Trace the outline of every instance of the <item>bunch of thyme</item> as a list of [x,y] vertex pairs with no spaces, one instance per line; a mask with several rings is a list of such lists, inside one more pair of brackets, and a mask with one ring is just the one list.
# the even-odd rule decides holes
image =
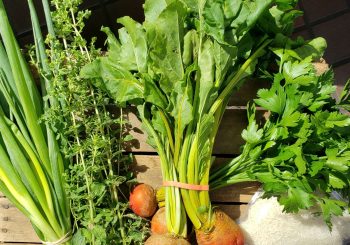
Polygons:
[[[52,10],[48,12],[48,7],[45,11],[49,33],[46,40],[49,70],[49,74],[39,69],[41,75],[46,77],[51,83],[51,88],[47,96],[54,97],[59,101],[58,105],[53,105],[42,119],[53,126],[61,144],[63,155],[67,157],[69,164],[65,175],[67,184],[66,188],[71,204],[71,209],[74,220],[75,234],[73,238],[73,244],[140,244],[148,234],[148,228],[145,221],[131,214],[126,213],[128,207],[127,194],[123,192],[127,183],[132,181],[132,175],[129,171],[130,157],[122,154],[122,144],[131,137],[122,135],[126,121],[122,117],[122,110],[109,106],[110,100],[105,92],[93,86],[91,80],[81,78],[79,74],[82,67],[89,63],[102,53],[94,47],[94,39],[89,44],[82,36],[85,20],[90,16],[90,11],[86,10],[82,11],[79,7],[83,0],[51,0]],[[40,67],[34,53],[31,53],[32,61]]]

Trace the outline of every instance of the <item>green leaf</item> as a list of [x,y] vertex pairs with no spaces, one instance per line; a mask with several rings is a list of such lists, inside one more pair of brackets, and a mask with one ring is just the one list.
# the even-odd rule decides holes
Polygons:
[[228,19],[234,18],[239,12],[242,6],[243,2],[243,0],[233,0],[229,1],[225,1],[224,10],[225,17]]
[[133,20],[129,17],[125,17],[118,19],[118,23],[124,25],[127,31],[130,36],[132,44],[132,50],[134,54],[135,64],[136,62],[137,67],[137,71],[142,72],[146,72],[147,68],[147,55],[148,57],[147,46],[146,34],[143,29],[142,25]]
[[182,134],[183,131],[186,126],[192,121],[193,117],[193,106],[191,102],[191,98],[189,95],[190,90],[189,86],[191,86],[184,83],[179,83],[179,82],[174,85],[173,91],[171,95],[171,100],[173,108],[171,112],[172,117],[175,119],[175,122],[178,132]]
[[294,50],[302,59],[306,59],[306,58],[311,56],[313,61],[319,60],[323,55],[327,47],[327,43],[325,39],[321,37],[317,37],[317,38],[311,40],[306,43],[302,46]]
[[213,36],[216,40],[223,42],[224,42],[225,24],[225,17],[223,7],[221,2],[220,1],[212,0],[207,0],[209,1],[205,1],[205,5],[203,11],[203,15],[206,25],[205,24],[206,29],[206,33]]
[[335,175],[331,173],[329,173],[329,183],[333,188],[337,189],[341,189],[347,185],[347,183],[343,180],[340,178],[339,178]]
[[324,167],[325,163],[324,161],[313,161],[311,164],[310,174],[312,178],[313,177],[316,176],[320,171]]
[[194,30],[190,30],[192,31],[188,31],[184,37],[184,44],[182,57],[183,61],[183,64],[186,66],[190,66],[195,59],[197,58],[196,56],[197,54],[193,51],[197,49],[198,43],[198,36],[196,31]]
[[152,125],[156,131],[160,133],[161,135],[165,136],[167,135],[167,131],[166,126],[160,115],[160,111],[154,108],[152,111],[152,121],[151,119]]
[[124,103],[131,100],[136,99],[143,99],[144,86],[128,71],[120,67],[111,65],[106,58],[100,58],[89,64],[84,67],[81,71],[82,77],[87,78],[93,79],[98,78],[102,78],[103,83],[102,88],[106,90],[110,95],[113,99],[119,103]]
[[100,183],[93,183],[91,186],[91,194],[96,197],[100,197],[100,196],[104,195],[106,188],[106,186],[104,184]]
[[254,99],[255,103],[265,108],[266,109],[279,114],[283,114],[282,113],[285,107],[286,101],[286,95],[282,87],[276,82],[275,82],[273,86],[270,90],[266,89],[261,89],[258,91],[258,95],[259,99]]
[[282,195],[279,199],[280,204],[284,206],[284,211],[289,212],[295,213],[299,211],[301,209],[306,209],[310,208],[313,204],[312,198],[311,198],[310,194],[301,189],[297,188],[290,187],[288,190],[287,195],[283,196]]
[[250,122],[247,128],[242,131],[242,138],[248,143],[253,145],[259,143],[263,135],[263,131],[262,129],[258,129],[258,126],[255,121],[251,121],[253,122]]
[[198,64],[200,71],[200,80],[198,89],[199,91],[198,100],[198,110],[197,112],[199,115],[205,113],[210,105],[212,104],[211,96],[213,92],[211,91],[214,86],[215,67],[214,60],[214,50],[213,43],[209,39],[206,40],[201,48],[201,53],[198,59]]
[[312,102],[311,106],[308,107],[309,110],[313,112],[316,112],[317,111],[325,105],[329,103],[326,101],[315,101],[313,102]]
[[326,152],[327,157],[326,166],[330,168],[338,171],[343,172],[347,171],[349,168],[349,163],[350,157],[342,157],[338,156],[338,149],[334,148],[335,149],[327,149]]
[[216,86],[219,87],[223,82],[228,71],[231,66],[233,66],[236,60],[237,54],[237,47],[231,47],[214,41],[213,53],[215,62],[215,78]]
[[104,59],[108,59],[111,64],[117,65],[123,67],[123,69],[130,71],[138,71],[138,66],[137,61],[135,56],[134,45],[133,41],[126,28],[122,28],[118,30],[119,40],[116,39],[114,35],[109,28],[101,28],[108,36],[107,40],[109,49],[108,56]]
[[152,22],[156,21],[159,16],[162,12],[167,6],[169,4],[175,0],[146,0],[144,4],[144,10],[145,18],[146,22]]
[[166,97],[163,93],[159,88],[159,85],[154,81],[153,81],[151,77],[146,74],[143,76],[144,88],[144,95],[145,101],[146,101],[155,105],[163,109],[164,109],[168,106],[168,102]]
[[288,149],[288,150],[292,151],[295,155],[295,157],[294,161],[296,166],[297,166],[298,170],[297,174],[300,176],[306,173],[307,162],[305,160],[302,152],[302,148],[298,145],[294,144],[296,145],[289,146]]
[[286,83],[297,83],[303,85],[307,85],[314,80],[313,78],[309,76],[303,77],[305,79],[297,79],[304,75],[307,75],[312,68],[312,65],[308,62],[297,62],[291,63],[293,62],[289,61],[283,64],[283,74],[286,80]]
[[330,98],[335,91],[336,93],[336,86],[335,86],[332,84],[322,84],[322,87],[320,89],[318,93],[319,97],[318,96],[317,100],[326,99]]
[[342,127],[349,126],[350,124],[350,117],[346,116],[348,115],[341,114],[338,112],[331,112],[329,115],[325,124],[326,127],[331,128],[336,127],[334,126]]
[[135,138],[133,136],[128,134],[129,135],[126,135],[123,139],[124,142],[127,142],[132,140]]
[[295,112],[290,115],[285,116],[285,115],[283,116],[281,122],[280,120],[280,125],[286,127],[296,127],[299,123],[301,115],[300,112]]
[[322,210],[323,218],[324,220],[330,228],[332,227],[331,218],[332,215],[339,216],[343,214],[343,209],[346,205],[346,203],[342,202],[343,201],[328,199],[325,198],[321,199],[319,203]]
[[183,24],[186,12],[185,7],[181,1],[176,1],[169,4],[159,15],[153,22],[146,22],[145,25],[149,47],[150,64],[155,72],[161,74],[160,87],[165,93],[170,94],[173,89],[174,83],[183,79],[184,75],[184,70],[182,60],[182,52],[184,33],[184,28]]
[[262,14],[270,5],[273,2],[269,0],[247,1],[229,1],[224,3],[220,0],[207,0],[204,5],[203,12],[203,19],[206,33],[211,36],[220,43],[230,45],[234,45],[253,27],[255,23]]
[[278,195],[280,193],[284,193],[288,190],[288,186],[283,183],[283,182],[276,181],[272,181],[263,184],[263,188],[266,193],[266,196],[270,197],[272,195]]
[[295,159],[295,163],[298,169],[298,174],[302,175],[305,174],[306,170],[306,166],[307,162],[305,160],[302,156],[303,155],[297,155]]
[[301,96],[300,100],[300,104],[301,104],[307,107],[310,106],[311,106],[311,105],[313,101],[313,94],[309,92],[305,91]]

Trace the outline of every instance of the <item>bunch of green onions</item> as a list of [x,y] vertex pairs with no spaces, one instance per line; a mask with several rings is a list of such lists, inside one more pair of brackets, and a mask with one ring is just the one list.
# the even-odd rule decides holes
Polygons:
[[[70,244],[69,240],[72,232],[71,225],[69,203],[65,195],[63,174],[64,170],[64,160],[60,153],[55,134],[49,125],[40,123],[40,119],[46,109],[55,102],[53,98],[47,100],[43,100],[49,85],[47,80],[42,79],[41,83],[42,90],[40,95],[31,73],[18,45],[8,19],[4,5],[2,0],[0,0],[0,95],[0,189],[13,204],[29,218],[40,239],[46,244]],[[31,13],[37,53],[43,60],[46,56],[41,50],[43,43],[38,21],[32,1],[28,1]],[[45,0],[44,5],[48,6]]]

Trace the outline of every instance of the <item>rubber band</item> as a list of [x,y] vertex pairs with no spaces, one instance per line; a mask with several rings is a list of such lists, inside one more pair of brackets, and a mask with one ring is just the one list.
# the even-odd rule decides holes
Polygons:
[[164,181],[163,184],[163,186],[168,187],[177,187],[183,189],[193,190],[200,191],[209,191],[209,185],[198,185],[194,184],[184,183],[173,181]]
[[52,242],[44,241],[40,241],[43,243],[41,244],[50,245],[59,245],[64,243],[68,241],[72,238],[72,232],[70,231],[67,233],[66,233],[63,237],[56,241]]

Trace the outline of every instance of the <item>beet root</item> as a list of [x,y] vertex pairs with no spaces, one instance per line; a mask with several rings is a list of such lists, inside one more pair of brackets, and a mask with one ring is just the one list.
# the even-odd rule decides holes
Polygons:
[[178,238],[170,235],[168,234],[163,235],[157,234],[153,234],[146,240],[145,245],[191,245],[188,241],[182,238]]
[[163,208],[161,208],[156,212],[151,221],[151,228],[152,234],[167,234],[168,232],[166,221],[166,214],[164,206]]
[[155,212],[157,208],[157,202],[154,189],[150,186],[146,184],[140,184],[135,187],[134,188],[130,194],[129,203],[130,203],[130,207],[134,213],[138,215],[139,216],[146,218],[151,217]]
[[223,211],[219,210],[215,210],[214,215],[214,224],[213,228],[209,231],[201,230],[196,230],[196,237],[198,245],[244,245],[244,237],[242,232],[237,224],[227,215]]

